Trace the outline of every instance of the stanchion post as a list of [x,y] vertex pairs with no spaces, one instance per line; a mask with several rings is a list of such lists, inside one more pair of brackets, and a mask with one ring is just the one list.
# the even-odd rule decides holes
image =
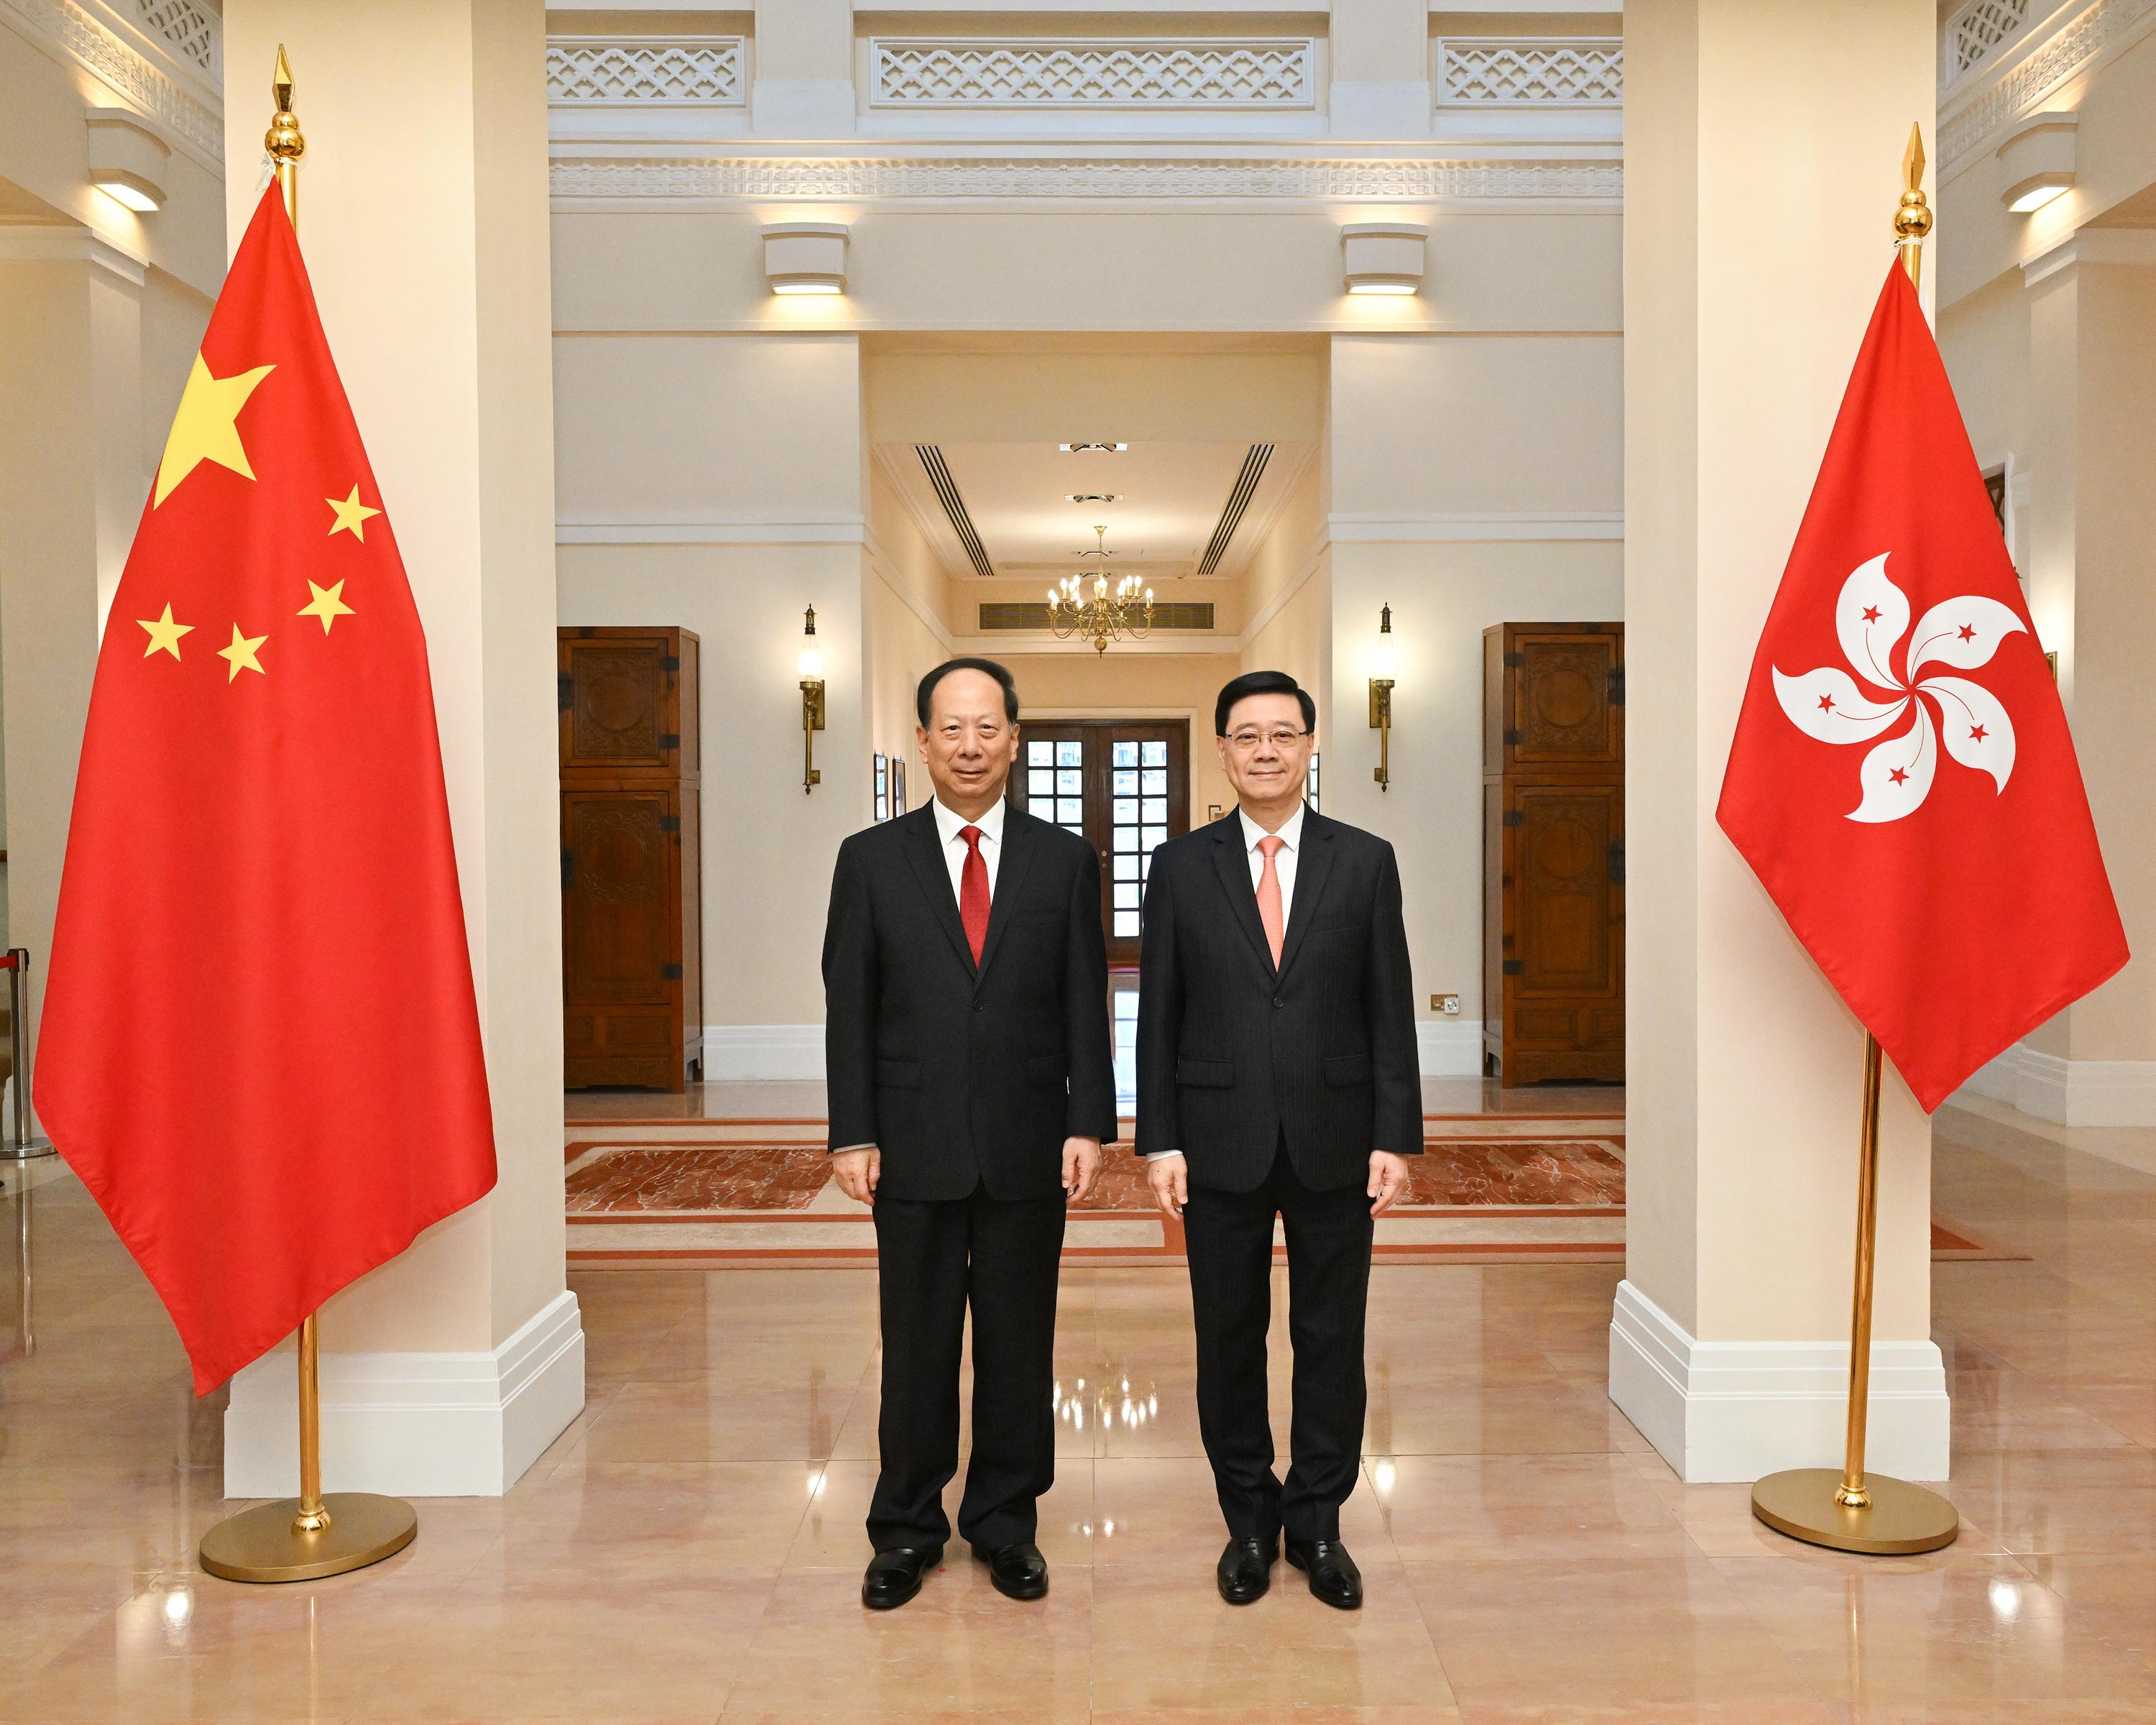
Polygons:
[[27,1011],[27,980],[31,956],[26,948],[10,948],[0,963],[7,971],[10,1021],[9,1042],[13,1097],[9,1142],[0,1145],[0,1161],[25,1161],[54,1154],[50,1139],[33,1134],[29,1100],[30,1078],[28,1062]]

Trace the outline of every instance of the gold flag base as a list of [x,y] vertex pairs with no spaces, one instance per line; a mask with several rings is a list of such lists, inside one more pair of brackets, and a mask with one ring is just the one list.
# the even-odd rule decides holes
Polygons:
[[417,1527],[415,1510],[402,1499],[367,1493],[331,1493],[321,1499],[327,1525],[308,1532],[299,1527],[300,1501],[284,1500],[241,1512],[213,1527],[201,1543],[198,1558],[205,1572],[225,1579],[249,1583],[285,1583],[319,1579],[361,1568],[390,1557],[413,1542]]
[[1758,1520],[1788,1537],[1823,1547],[1865,1554],[1912,1554],[1941,1548],[1955,1540],[1958,1532],[1958,1512],[1945,1497],[1924,1487],[1888,1476],[1866,1473],[1863,1477],[1864,1490],[1871,1500],[1868,1507],[1851,1507],[1837,1497],[1845,1477],[1840,1468],[1812,1468],[1783,1471],[1761,1478],[1753,1487],[1753,1510]]

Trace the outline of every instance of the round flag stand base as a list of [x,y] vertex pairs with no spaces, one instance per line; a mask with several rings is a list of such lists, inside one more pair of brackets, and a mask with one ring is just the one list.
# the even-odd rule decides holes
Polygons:
[[0,1163],[21,1162],[55,1155],[54,1147],[49,1138],[34,1136],[20,1141],[0,1141]]
[[1837,1468],[1789,1470],[1764,1476],[1754,1485],[1752,1509],[1758,1519],[1786,1536],[1818,1546],[1865,1554],[1906,1555],[1939,1549],[1955,1540],[1958,1532],[1958,1512],[1947,1498],[1926,1488],[1889,1476],[1866,1474],[1862,1483],[1871,1501],[1867,1507],[1849,1507],[1837,1500],[1844,1474]]
[[267,1584],[316,1579],[363,1568],[388,1558],[409,1544],[416,1535],[416,1514],[411,1505],[398,1498],[365,1493],[331,1493],[321,1498],[328,1524],[316,1532],[300,1531],[295,1524],[300,1506],[297,1499],[284,1500],[245,1511],[219,1523],[206,1535],[198,1551],[201,1565],[208,1574],[228,1580]]

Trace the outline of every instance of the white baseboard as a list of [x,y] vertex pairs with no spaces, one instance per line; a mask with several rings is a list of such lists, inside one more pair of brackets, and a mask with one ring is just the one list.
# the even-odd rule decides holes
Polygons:
[[[323,1484],[326,1491],[364,1491],[413,1497],[501,1496],[573,1420],[584,1404],[584,1347],[576,1296],[564,1291],[495,1350],[465,1353],[323,1353],[321,1391]],[[235,1375],[225,1420],[225,1492],[233,1498],[294,1496],[298,1487],[295,1372],[291,1351],[280,1348]]]
[[2156,1125],[2156,1061],[2072,1060],[2017,1044],[1979,1069],[1962,1087],[1964,1091],[2004,1102],[2033,1117],[2069,1127],[2133,1127]]
[[[704,1077],[707,1080],[761,1080],[819,1081],[824,1077],[824,1029],[821,1024],[769,1025],[706,1025],[703,1027]],[[1475,1076],[1481,1071],[1484,1034],[1481,1021],[1460,1019],[1427,1019],[1416,1021],[1419,1070],[1423,1076]]]
[[824,1026],[820,1024],[806,1024],[706,1025],[702,1028],[705,1080],[767,1080],[821,1081],[824,1076]]
[[1484,1050],[1483,1021],[1447,1017],[1415,1020],[1420,1073],[1424,1076],[1475,1076],[1481,1074]]
[[[1699,1342],[1628,1281],[1619,1285],[1610,1326],[1610,1398],[1687,1483],[1748,1481],[1784,1468],[1840,1466],[1843,1457],[1850,1350],[1846,1342]],[[1866,1459],[1879,1471],[1907,1479],[1936,1481],[1948,1477],[1950,1451],[1950,1404],[1939,1348],[1932,1341],[1875,1341],[1872,1345]]]

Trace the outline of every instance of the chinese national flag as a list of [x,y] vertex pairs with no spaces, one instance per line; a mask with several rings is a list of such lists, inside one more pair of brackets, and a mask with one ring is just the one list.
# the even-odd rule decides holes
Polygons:
[[1930,1111],[1986,1060],[2118,970],[2128,956],[2061,705],[1915,290],[1898,264],[1889,270],[1755,657],[1722,787],[1717,819],[1817,963]]
[[331,1294],[403,1250],[419,1231],[487,1193],[496,1177],[490,1114],[422,627],[377,488],[325,338],[292,228],[274,184],[248,227],[194,362],[102,637],[77,783],[34,1079],[44,1123],[168,1307],[203,1393],[271,1347]]

